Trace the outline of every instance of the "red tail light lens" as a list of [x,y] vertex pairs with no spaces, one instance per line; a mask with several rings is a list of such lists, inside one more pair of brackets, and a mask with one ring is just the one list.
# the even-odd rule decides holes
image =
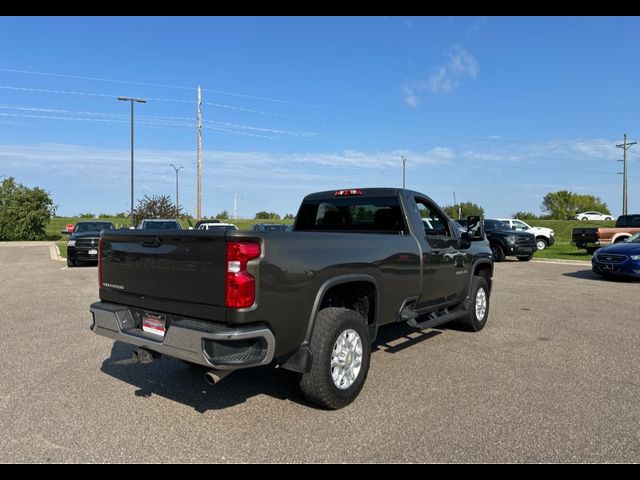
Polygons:
[[600,232],[597,230],[596,229],[595,235],[598,240],[600,237]]
[[102,264],[103,244],[103,240],[101,239],[99,240],[98,249],[98,276],[99,288],[103,287],[102,286]]
[[259,244],[254,242],[228,242],[226,254],[226,307],[231,308],[247,308],[252,306],[255,302],[255,278],[247,272],[247,263],[261,255],[261,248]]
[[350,189],[346,190],[339,190],[335,192],[335,196],[337,197],[348,196],[356,196],[363,195],[363,193],[361,189]]

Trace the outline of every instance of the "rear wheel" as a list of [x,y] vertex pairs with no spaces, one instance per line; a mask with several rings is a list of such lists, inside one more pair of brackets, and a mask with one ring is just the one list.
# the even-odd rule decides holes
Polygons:
[[610,221],[613,219],[611,217],[607,217],[606,216],[605,221]]
[[343,408],[355,400],[361,391],[367,376],[370,363],[371,345],[366,321],[359,313],[349,309],[329,307],[321,310],[318,314],[312,339],[310,345],[313,361],[311,372],[302,375],[300,386],[306,398],[317,405],[331,409]]
[[489,312],[490,298],[490,293],[486,279],[482,277],[478,276],[473,278],[470,296],[469,313],[459,322],[463,328],[475,332],[479,332],[485,327]]
[[528,262],[529,261],[533,258],[534,254],[533,253],[527,256],[517,256],[518,261]]

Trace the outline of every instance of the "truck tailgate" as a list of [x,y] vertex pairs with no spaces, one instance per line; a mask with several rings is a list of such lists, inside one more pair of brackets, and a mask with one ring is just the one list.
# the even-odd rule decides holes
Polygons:
[[594,228],[574,228],[572,232],[572,238],[573,242],[580,244],[591,243],[598,241],[598,237],[597,235],[598,229]]
[[121,230],[102,233],[101,270],[102,274],[101,297],[104,291],[142,298],[215,306],[225,306],[225,256],[226,246],[224,233],[196,231],[175,231],[147,230],[143,233],[139,230]]

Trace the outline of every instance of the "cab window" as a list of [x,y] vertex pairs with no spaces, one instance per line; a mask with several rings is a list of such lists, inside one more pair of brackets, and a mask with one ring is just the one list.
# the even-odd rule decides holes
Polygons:
[[437,210],[434,206],[424,199],[415,198],[417,209],[427,236],[451,236],[449,225],[447,218]]

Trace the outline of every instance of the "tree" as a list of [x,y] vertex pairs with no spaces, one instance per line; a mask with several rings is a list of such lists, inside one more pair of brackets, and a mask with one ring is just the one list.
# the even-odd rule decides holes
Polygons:
[[261,211],[257,213],[256,212],[255,219],[280,219],[280,215],[274,212],[271,212]]
[[290,213],[284,216],[284,220],[295,220],[295,215],[294,215]]
[[227,210],[223,210],[223,211],[219,213],[214,217],[217,219],[229,219],[230,217],[229,213]]
[[512,214],[512,218],[517,219],[526,220],[524,219],[534,220],[539,219],[539,216],[531,212],[525,211],[519,211]]
[[181,211],[176,209],[176,205],[172,203],[171,198],[167,195],[156,195],[149,197],[146,194],[142,200],[138,200],[138,204],[134,211],[134,223],[137,224],[143,219],[164,218],[177,218],[181,215]]
[[465,218],[468,216],[484,216],[484,209],[480,206],[472,202],[463,202],[454,205],[450,205],[443,207],[444,212],[452,219]]
[[39,187],[29,188],[21,184],[16,183],[14,178],[10,177],[2,181],[0,188],[0,240],[42,240],[46,238],[45,228],[55,214],[55,207],[49,193]]
[[591,195],[584,195],[564,190],[561,191],[548,193],[543,199],[541,207],[543,211],[547,212],[552,219],[557,219],[566,220],[573,219],[577,213],[584,211],[595,210],[607,214],[611,214],[608,206],[598,197]]

